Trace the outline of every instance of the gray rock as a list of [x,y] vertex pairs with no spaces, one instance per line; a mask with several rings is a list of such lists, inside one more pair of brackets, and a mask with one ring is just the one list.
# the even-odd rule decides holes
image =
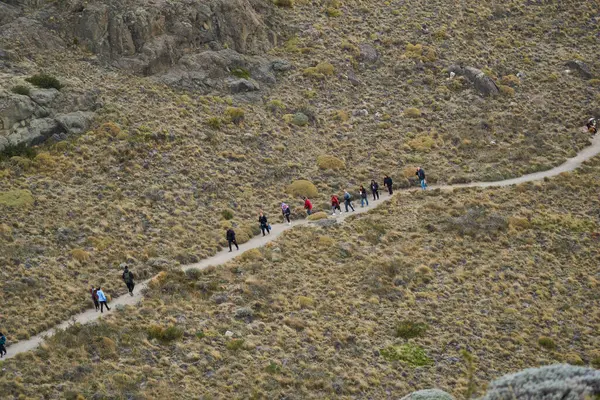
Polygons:
[[29,95],[32,100],[39,105],[45,107],[51,106],[52,103],[60,93],[57,89],[31,89]]
[[274,60],[271,64],[272,69],[275,71],[280,72],[284,72],[290,70],[292,67],[291,63],[285,60]]
[[495,95],[499,93],[499,89],[495,83],[490,77],[486,76],[484,72],[478,69],[471,67],[464,67],[455,65],[448,68],[448,72],[453,72],[457,75],[466,77],[475,87],[479,92],[485,96],[491,96]]
[[593,78],[593,75],[587,64],[582,61],[578,60],[571,60],[566,63],[566,66],[576,71],[585,79],[589,79]]
[[59,133],[64,132],[61,127],[54,119],[50,118],[44,118],[42,119],[35,119],[31,121],[29,126],[27,129],[28,133],[27,137],[24,137],[22,141],[30,144],[35,145],[42,142],[56,134],[61,134]]
[[9,43],[19,43],[20,48],[36,48],[46,50],[56,50],[64,48],[64,42],[57,34],[46,27],[40,22],[28,17],[20,17],[9,23],[2,25],[0,32],[0,40]]
[[90,126],[94,116],[93,112],[76,111],[71,113],[60,115],[56,117],[56,120],[61,127],[69,134],[80,134],[86,131]]
[[402,398],[401,400],[455,400],[453,396],[441,390],[437,389],[425,389],[427,390],[422,390],[414,392]]
[[372,64],[377,62],[379,59],[379,55],[376,49],[372,45],[365,43],[363,43],[358,46],[360,51],[358,59],[363,62]]
[[14,124],[18,123],[31,117],[39,111],[40,107],[35,104],[29,97],[15,94],[5,91],[0,91],[0,131],[9,129],[14,126]]
[[514,374],[506,375],[492,382],[482,400],[510,400],[517,399],[540,400],[578,400],[600,395],[600,371],[589,368],[573,366],[564,364],[558,364],[539,368],[530,368]]
[[234,93],[257,91],[261,89],[258,83],[252,79],[238,79],[229,81],[228,85],[231,92]]

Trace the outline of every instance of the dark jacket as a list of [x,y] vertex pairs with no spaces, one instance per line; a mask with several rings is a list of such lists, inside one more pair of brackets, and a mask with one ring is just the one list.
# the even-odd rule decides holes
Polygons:
[[386,177],[388,178],[384,178],[384,182],[383,182],[385,186],[392,186],[393,183],[391,177]]
[[360,189],[359,191],[362,198],[367,198],[367,193],[365,189]]
[[123,272],[122,277],[125,282],[133,282],[134,278],[134,276],[132,272],[128,270]]
[[235,239],[235,233],[233,229],[228,229],[226,235],[227,240],[230,241],[234,241]]
[[264,214],[263,216],[259,216],[259,217],[258,221],[261,226],[266,226],[268,225],[268,221],[266,216]]
[[379,188],[378,183],[374,182],[371,185],[371,189],[373,192],[377,192]]
[[90,291],[92,298],[94,301],[98,301],[98,299],[97,290],[95,289],[90,289]]
[[420,180],[424,180],[425,178],[425,173],[423,169],[419,169],[416,173],[416,174]]
[[345,193],[344,195],[344,199],[346,202],[350,202],[351,198],[351,195],[349,193]]

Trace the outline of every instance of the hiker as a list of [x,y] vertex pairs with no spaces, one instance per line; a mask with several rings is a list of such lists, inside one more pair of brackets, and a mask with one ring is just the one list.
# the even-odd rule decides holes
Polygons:
[[425,190],[427,186],[426,181],[425,173],[423,169],[421,167],[417,167],[416,174],[417,175],[421,185],[422,190]]
[[379,198],[379,193],[378,191],[379,187],[378,183],[373,180],[371,182],[370,188],[371,187],[373,197],[373,201],[378,200]]
[[101,291],[101,287],[97,287],[96,291],[98,298],[99,304],[100,302],[100,309],[102,314],[103,312],[103,308],[106,307],[108,312],[110,309],[108,305],[107,304],[107,300],[106,296],[102,290]]
[[331,202],[333,215],[336,215],[336,209],[340,211],[340,215],[342,212],[341,210],[339,198],[334,193],[331,197]]
[[304,204],[304,210],[305,208],[308,216],[309,214],[309,217],[312,213],[312,210],[313,206],[311,202],[307,197],[303,197],[305,201]]
[[392,195],[393,193],[392,185],[393,185],[392,179],[387,175],[386,174],[383,181],[384,185],[388,188],[389,195]]
[[127,287],[131,296],[133,296],[133,290],[135,286],[133,272],[129,271],[128,266],[125,266],[124,271],[122,275],[122,278],[126,284]]
[[291,225],[290,214],[291,214],[291,210],[287,204],[286,203],[282,203],[281,205],[282,213],[284,217],[284,221],[287,220],[288,225]]
[[368,195],[365,188],[361,185],[359,189],[360,199],[361,203],[361,207],[364,207],[365,201],[367,206],[369,205],[368,200]]
[[345,208],[346,212],[349,212],[348,208],[350,207],[354,213],[355,210],[352,204],[351,203],[351,197],[350,193],[346,190],[344,190],[344,194]]
[[96,311],[98,311],[100,307],[99,300],[98,302],[97,290],[92,286],[91,285],[90,292]]
[[239,250],[239,247],[236,240],[235,235],[235,231],[231,228],[225,228],[226,230],[226,238],[228,242],[229,250],[229,252],[232,252],[232,244],[234,244],[235,245],[237,250]]
[[262,211],[259,213],[259,217],[258,221],[260,225],[260,228],[262,232],[263,236],[265,236],[265,232],[267,232],[269,235],[271,229],[266,216],[264,215]]
[[588,130],[588,132],[592,134],[596,134],[597,132],[597,122],[595,118],[593,117],[591,118],[590,118],[586,124],[586,126]]
[[4,334],[1,331],[0,334],[0,358],[7,354],[6,348],[5,346],[6,342],[6,338]]

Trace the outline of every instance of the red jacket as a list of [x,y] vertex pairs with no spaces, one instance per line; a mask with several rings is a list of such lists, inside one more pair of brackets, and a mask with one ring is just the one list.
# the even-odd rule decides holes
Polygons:
[[306,200],[305,199],[304,208],[308,210],[312,210],[313,207],[312,204],[308,198]]
[[340,204],[338,197],[334,195],[334,196],[331,197],[331,200],[332,206],[335,206]]

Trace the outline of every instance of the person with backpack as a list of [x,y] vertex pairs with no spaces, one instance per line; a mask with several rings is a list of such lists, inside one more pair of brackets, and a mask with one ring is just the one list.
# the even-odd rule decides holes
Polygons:
[[308,216],[309,216],[312,214],[312,210],[313,206],[311,202],[307,197],[303,197],[305,201],[304,202],[304,210],[305,208]]
[[106,307],[108,312],[110,309],[108,305],[107,304],[107,300],[106,296],[102,290],[101,291],[101,287],[98,287],[96,291],[98,298],[99,304],[100,302],[100,309],[102,314],[103,312],[103,308]]
[[360,198],[361,204],[361,208],[364,207],[365,201],[367,206],[369,205],[368,200],[368,195],[365,188],[361,185],[359,189]]
[[392,190],[393,184],[392,179],[387,175],[386,174],[383,181],[384,185],[388,188],[389,195],[392,195],[393,193],[393,188]]
[[1,331],[0,334],[0,358],[1,358],[8,353],[7,352],[5,345],[6,343],[6,338],[4,334]]
[[123,281],[125,282],[131,296],[133,296],[133,290],[135,286],[133,272],[129,271],[128,266],[125,266],[124,269],[122,276]]
[[427,185],[426,183],[426,179],[424,170],[420,167],[417,167],[416,174],[417,175],[421,185],[422,190],[426,190]]
[[592,134],[596,134],[597,132],[597,122],[596,118],[592,117],[593,118],[590,118],[586,124],[586,126],[588,130],[588,132]]
[[373,180],[371,182],[370,188],[371,187],[373,197],[373,201],[378,200],[379,198],[379,194],[378,190],[379,188],[378,183]]
[[346,212],[349,212],[349,207],[351,208],[354,213],[355,210],[351,202],[351,197],[350,193],[346,190],[344,190],[344,194],[345,208]]
[[331,202],[333,215],[336,215],[336,209],[340,211],[340,215],[342,213],[339,199],[337,195],[333,194],[331,197]]
[[98,300],[97,291],[93,286],[91,286],[90,291],[91,296],[96,310],[97,312],[100,308],[100,305]]
[[288,225],[291,225],[290,214],[291,216],[291,210],[289,206],[285,203],[282,203],[281,205],[282,213],[284,217],[284,221],[287,220]]
[[235,231],[231,228],[225,228],[226,230],[226,238],[228,242],[229,250],[229,252],[232,252],[232,244],[234,244],[235,245],[237,250],[239,250],[239,247],[237,243],[235,235]]
[[263,238],[266,234],[265,233],[266,231],[269,235],[270,233],[270,227],[268,223],[267,217],[264,215],[262,211],[259,213],[259,217],[258,222],[259,222],[261,231],[263,235]]

